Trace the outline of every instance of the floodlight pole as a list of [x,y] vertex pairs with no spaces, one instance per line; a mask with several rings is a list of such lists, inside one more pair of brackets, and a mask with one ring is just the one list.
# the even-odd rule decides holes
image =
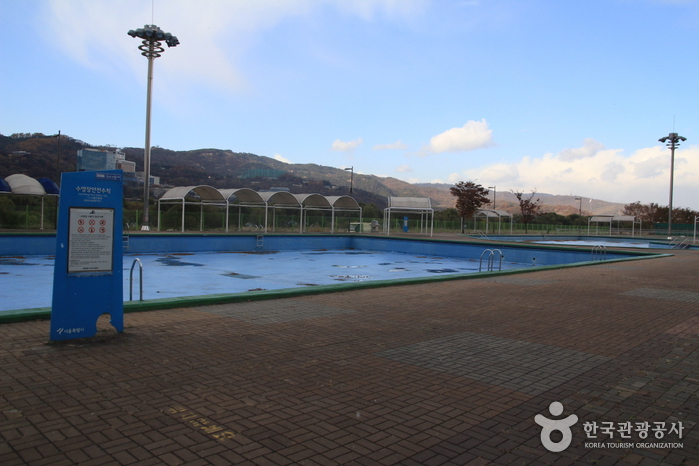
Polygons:
[[488,187],[488,189],[493,189],[494,193],[493,198],[493,210],[496,210],[496,195],[497,191],[496,190],[496,186],[491,186],[493,187]]
[[152,85],[153,77],[153,63],[155,58],[160,57],[164,50],[160,41],[164,40],[169,47],[173,47],[179,44],[177,37],[163,31],[155,25],[145,25],[144,28],[129,31],[128,35],[142,39],[142,43],[138,48],[148,60],[147,93],[146,118],[145,143],[144,156],[144,201],[143,218],[141,230],[147,231],[150,230],[149,223],[149,204],[150,170],[151,146],[150,140],[151,118]]
[[582,197],[576,197],[575,200],[579,200],[580,201],[579,210],[579,214],[582,218]]
[[349,168],[344,168],[345,171],[349,170],[350,172],[351,170],[351,177],[350,194],[352,194],[353,190],[353,166]]
[[678,135],[678,133],[671,133],[667,136],[659,139],[659,142],[665,143],[671,150],[670,184],[669,199],[668,228],[668,236],[672,236],[672,220],[673,198],[674,169],[674,156],[675,148],[680,145],[680,141],[686,141],[686,138]]
[[56,184],[60,186],[60,148],[61,132],[60,129],[57,135],[57,153],[56,172]]

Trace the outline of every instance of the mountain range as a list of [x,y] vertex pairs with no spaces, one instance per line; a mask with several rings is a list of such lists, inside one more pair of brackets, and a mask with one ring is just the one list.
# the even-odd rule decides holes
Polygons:
[[[288,164],[269,157],[217,149],[201,149],[186,151],[174,151],[155,146],[151,152],[151,174],[160,177],[163,184],[169,186],[189,186],[206,184],[220,189],[245,187],[261,191],[276,188],[287,188],[293,193],[316,192],[325,195],[343,195],[350,194],[359,202],[372,203],[383,210],[388,196],[409,197],[429,197],[436,209],[453,208],[455,199],[448,189],[453,185],[427,183],[413,184],[390,177],[353,173],[343,169],[313,164]],[[60,136],[60,159],[58,152],[58,137],[35,133],[22,133],[9,136],[0,135],[0,178],[16,173],[22,173],[35,178],[46,177],[56,180],[58,172],[75,171],[77,150],[87,147],[115,151],[115,146],[94,146],[65,135]],[[613,214],[621,211],[625,205],[597,199],[582,198],[582,204],[578,196],[536,193],[535,198],[540,199],[544,211],[568,215],[582,210],[582,214]],[[518,202],[510,191],[491,192],[491,200],[494,193],[497,209],[518,213]],[[137,171],[143,171],[143,148],[121,148],[127,159],[136,162]]]

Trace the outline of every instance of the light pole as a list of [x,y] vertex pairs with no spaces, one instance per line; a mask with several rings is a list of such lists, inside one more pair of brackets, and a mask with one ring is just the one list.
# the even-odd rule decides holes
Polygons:
[[668,226],[668,236],[671,236],[672,232],[672,220],[673,198],[674,167],[674,156],[675,148],[679,145],[680,141],[686,141],[685,137],[680,136],[676,133],[670,133],[668,136],[660,138],[659,142],[665,143],[671,150],[670,184],[669,201]]
[[161,45],[161,41],[165,41],[168,47],[176,47],[179,43],[177,37],[163,31],[155,25],[145,25],[144,28],[128,31],[129,36],[142,39],[142,44],[138,48],[148,60],[147,96],[146,115],[146,125],[144,159],[144,212],[141,230],[150,230],[149,225],[149,196],[150,174],[150,155],[151,151],[150,138],[151,106],[152,83],[153,77],[153,62],[155,58],[160,57],[164,50]]
[[575,200],[579,200],[580,202],[579,210],[579,214],[582,218],[582,197],[576,197]]
[[494,193],[493,198],[493,210],[496,210],[496,186],[491,186],[493,187],[488,187],[488,189],[493,189]]
[[60,166],[59,168],[60,162],[60,148],[61,132],[59,129],[59,131],[56,137],[57,137],[57,152],[56,173],[56,183],[59,187],[60,185]]
[[352,194],[353,190],[353,166],[349,168],[344,168],[345,171],[349,170],[350,172],[351,170],[351,177],[350,194]]

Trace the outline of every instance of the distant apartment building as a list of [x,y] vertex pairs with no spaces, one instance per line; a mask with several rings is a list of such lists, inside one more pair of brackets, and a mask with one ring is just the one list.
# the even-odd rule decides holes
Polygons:
[[[149,185],[152,186],[160,185],[161,184],[160,179],[160,177],[155,176],[151,175],[150,177],[150,181]],[[143,184],[145,177],[145,176],[144,172],[135,172],[135,176],[138,181],[139,184]]]
[[[84,149],[78,150],[77,157],[77,171],[84,171],[107,170],[119,169],[123,170],[123,178],[126,183],[143,183],[144,176],[143,172],[136,172],[136,163],[132,161],[126,160],[124,153],[118,150],[114,152],[92,149]],[[160,184],[160,177],[151,176],[151,185]]]
[[93,149],[83,149],[77,151],[77,171],[111,170],[116,169],[117,157],[117,153]]

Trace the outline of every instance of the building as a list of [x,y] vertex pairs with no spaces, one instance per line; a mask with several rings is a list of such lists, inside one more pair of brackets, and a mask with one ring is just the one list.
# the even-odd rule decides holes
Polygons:
[[[161,184],[160,179],[160,177],[155,176],[151,175],[150,177],[150,181],[149,186],[154,186],[159,185]],[[138,181],[139,184],[143,184],[145,177],[145,176],[144,172],[135,172],[135,176]]]
[[[77,171],[111,170],[116,169],[117,157],[117,152],[111,152],[93,149],[83,149],[77,151]],[[125,154],[121,153],[122,157]]]

